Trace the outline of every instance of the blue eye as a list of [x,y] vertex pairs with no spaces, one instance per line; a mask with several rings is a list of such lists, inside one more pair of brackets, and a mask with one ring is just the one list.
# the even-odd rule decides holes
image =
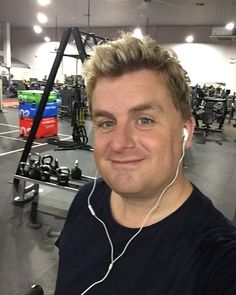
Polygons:
[[138,119],[138,124],[146,126],[146,125],[150,125],[155,122],[154,121],[154,120],[151,119],[146,117],[142,117]]

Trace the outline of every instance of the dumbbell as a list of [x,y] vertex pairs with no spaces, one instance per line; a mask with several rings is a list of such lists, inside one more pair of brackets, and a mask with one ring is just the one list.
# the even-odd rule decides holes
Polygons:
[[79,163],[78,159],[77,161],[76,159],[74,166],[75,167],[71,169],[71,178],[76,180],[80,180],[81,178],[82,172],[80,168],[78,167]]
[[68,167],[59,167],[59,169],[58,167],[56,171],[57,177],[57,184],[63,186],[67,186],[69,181],[69,179],[70,171]]

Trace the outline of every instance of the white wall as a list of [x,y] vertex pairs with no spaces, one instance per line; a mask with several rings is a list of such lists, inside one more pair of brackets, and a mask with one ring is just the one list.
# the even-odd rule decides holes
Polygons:
[[[210,41],[209,36],[211,29],[210,27],[198,27],[151,27],[149,32],[153,38],[157,40],[162,44],[167,44],[167,46],[173,48],[177,54],[181,63],[189,74],[192,84],[208,82],[222,82],[226,83],[226,88],[234,92],[236,91],[236,64],[230,64],[230,58],[236,58],[236,43],[214,43]],[[55,42],[45,43],[42,42],[42,36],[36,35],[32,30],[22,29],[12,30],[12,55],[32,67],[25,78],[26,71],[14,71],[15,79],[27,79],[30,77],[36,77],[41,80],[45,75],[48,76],[55,57],[55,50],[58,46]],[[56,79],[64,83],[64,75],[76,75],[76,63],[74,58],[64,57],[56,78]],[[133,28],[93,28],[90,32],[94,32],[103,37],[113,37],[117,36],[119,31],[124,30],[129,31]],[[188,32],[193,32],[198,40],[202,40],[202,42],[189,44],[183,43],[184,35]],[[66,53],[77,54],[77,49],[70,43],[66,49]],[[48,30],[47,34],[53,38],[54,30]],[[79,64],[77,71],[79,75],[81,72],[81,64]],[[63,30],[57,32],[59,41]]]
[[[39,45],[35,52],[35,60],[32,66],[33,77],[37,77],[41,80],[45,75],[48,77],[55,59],[57,50],[59,46],[59,42],[49,42],[47,43],[43,43]],[[55,81],[57,80],[64,83],[64,75],[75,75],[76,73],[81,74],[81,61],[79,61],[76,71],[76,58],[64,56],[62,61],[57,73]],[[78,55],[78,52],[74,45],[75,44],[68,44],[65,51],[65,54]]]
[[201,44],[175,44],[170,46],[177,54],[182,65],[188,73],[192,85],[206,82],[210,83],[221,82],[226,83],[225,89],[231,89],[232,92],[236,92],[236,63],[230,63],[232,58],[236,58],[236,47],[231,45]]
[[[56,56],[56,52],[59,46],[59,41],[47,42],[42,41],[43,36],[35,34],[32,30],[26,29],[13,29],[11,34],[12,46],[12,56],[17,59],[26,64],[30,66],[30,70],[26,69],[20,69],[12,68],[10,72],[14,75],[14,79],[22,79],[37,78],[42,81],[45,76],[48,77],[52,67],[54,61]],[[64,75],[76,75],[76,62],[75,58],[63,57],[63,59],[57,73],[55,80],[62,82],[64,82]],[[74,44],[68,43],[65,52],[67,54],[79,54]],[[52,36],[56,33],[50,28],[47,33],[54,41],[56,36]],[[81,62],[79,62],[77,69],[78,74],[82,73],[81,72]],[[63,31],[64,30],[59,30],[58,34],[59,36],[58,41]]]

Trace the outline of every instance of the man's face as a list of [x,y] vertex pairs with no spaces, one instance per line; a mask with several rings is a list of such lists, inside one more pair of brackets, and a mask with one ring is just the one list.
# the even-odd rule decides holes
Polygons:
[[[101,175],[112,189],[121,196],[138,198],[143,197],[151,198],[155,196],[171,182],[175,175],[178,163],[182,153],[183,133],[183,129],[186,125],[182,118],[180,113],[175,108],[166,85],[162,77],[157,73],[151,70],[143,69],[136,71],[127,73],[119,77],[105,78],[100,78],[97,82],[92,98],[92,118],[94,126],[94,140],[93,145],[96,164]],[[181,169],[177,182],[183,177]]]

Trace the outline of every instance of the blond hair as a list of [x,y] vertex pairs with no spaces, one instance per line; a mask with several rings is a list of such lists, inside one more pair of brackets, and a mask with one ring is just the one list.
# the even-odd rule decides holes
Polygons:
[[114,41],[108,41],[107,43],[97,46],[94,54],[84,63],[84,69],[87,95],[90,107],[92,110],[92,96],[98,79],[102,77],[114,77],[119,76],[125,73],[141,69],[150,69],[156,71],[162,75],[171,94],[175,108],[181,112],[183,118],[186,119],[191,116],[191,100],[188,83],[189,79],[186,72],[180,64],[175,53],[170,51],[169,51],[160,46],[151,38],[148,35],[141,39],[134,37],[129,33],[123,33],[120,38]]

